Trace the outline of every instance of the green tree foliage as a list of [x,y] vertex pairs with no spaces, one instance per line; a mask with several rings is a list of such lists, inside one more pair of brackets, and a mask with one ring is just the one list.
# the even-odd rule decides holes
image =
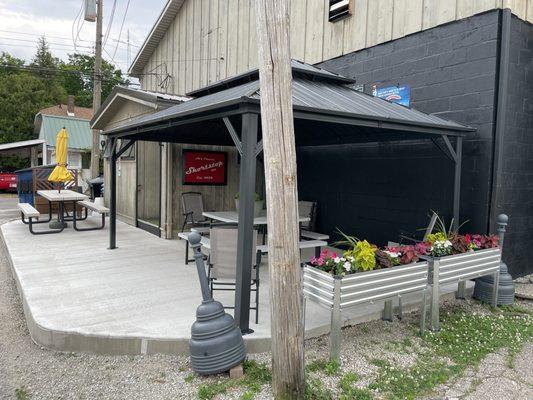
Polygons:
[[[94,56],[83,54],[70,54],[68,62],[61,65],[60,69],[64,72],[63,76],[63,85],[68,94],[73,94],[75,97],[75,101],[78,106],[87,107],[92,107],[93,96]],[[105,100],[112,90],[114,86],[127,84],[127,81],[124,79],[120,70],[116,70],[113,65],[104,60],[102,61],[102,101]]]
[[[16,58],[5,52],[0,53],[0,143],[5,143],[30,139],[34,138],[34,117],[43,108],[66,103],[67,95],[74,95],[76,105],[82,107],[92,107],[92,95],[94,75],[94,56],[82,54],[70,54],[66,63],[54,57],[45,38],[41,37],[38,41],[36,53],[28,65],[24,60]],[[102,101],[104,101],[115,85],[127,84],[120,70],[116,70],[113,65],[104,60],[102,64]],[[27,159],[17,159],[17,157],[1,157],[0,162],[0,170],[8,170],[20,168],[29,165]]]
[[44,77],[36,74],[31,70],[24,69],[24,62],[3,52],[0,56],[0,143],[31,139],[33,135],[33,123],[35,115],[42,108],[59,103],[67,97],[65,91],[58,80],[50,77]]
[[[33,126],[35,116],[41,109],[66,102],[67,95],[74,95],[76,105],[82,107],[92,107],[92,98],[94,67],[94,56],[81,54],[70,54],[67,62],[63,62],[53,56],[45,38],[41,37],[38,42],[35,56],[30,64],[26,64],[24,60],[18,59],[5,52],[0,53],[0,143],[32,139],[33,135]],[[116,70],[112,65],[104,60],[102,66],[102,102],[108,96],[114,86],[127,83],[120,70]]]

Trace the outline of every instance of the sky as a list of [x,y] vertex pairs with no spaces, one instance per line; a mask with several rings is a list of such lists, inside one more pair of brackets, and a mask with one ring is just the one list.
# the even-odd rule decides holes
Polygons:
[[[96,23],[83,21],[83,12],[79,18],[84,0],[0,0],[0,52],[5,51],[16,57],[31,61],[35,52],[37,39],[42,35],[46,36],[52,53],[56,57],[66,60],[68,54],[76,51],[86,53],[94,52],[94,46]],[[114,16],[104,48],[103,58],[109,61],[113,60],[116,67],[126,71],[128,58],[127,33],[129,29],[130,46],[129,59],[131,63],[163,8],[167,0],[103,0],[104,14],[103,31],[104,37],[109,26],[110,18],[114,4],[116,4]],[[125,20],[124,16],[129,1],[129,5]],[[121,29],[123,18],[125,23]]]

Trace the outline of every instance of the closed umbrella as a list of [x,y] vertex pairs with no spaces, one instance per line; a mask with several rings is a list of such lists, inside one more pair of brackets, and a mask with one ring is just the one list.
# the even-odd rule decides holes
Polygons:
[[61,183],[67,182],[73,179],[71,172],[67,170],[67,163],[68,141],[68,134],[64,126],[58,133],[56,137],[56,161],[57,165],[49,176],[47,181]]

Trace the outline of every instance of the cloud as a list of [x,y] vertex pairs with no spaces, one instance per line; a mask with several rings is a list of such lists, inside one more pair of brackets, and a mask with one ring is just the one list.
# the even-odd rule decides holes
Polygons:
[[[0,51],[6,51],[19,58],[30,61],[35,53],[36,43],[39,35],[46,35],[52,52],[57,57],[67,60],[67,54],[75,52],[72,36],[73,28],[75,37],[78,26],[72,24],[82,5],[82,0],[22,0],[12,1],[0,0]],[[166,0],[131,0],[128,13],[121,36],[121,41],[126,41],[127,31],[130,30],[130,60],[134,58],[136,53],[164,6]],[[79,31],[77,43],[77,50],[83,52],[91,52],[94,45],[95,29],[95,23],[83,22]],[[105,47],[104,58],[110,60],[116,49],[115,61],[119,67],[125,71],[128,54],[126,45],[109,39]],[[118,38],[127,0],[118,0],[110,34],[110,38]],[[113,0],[104,0],[104,34],[109,22]]]

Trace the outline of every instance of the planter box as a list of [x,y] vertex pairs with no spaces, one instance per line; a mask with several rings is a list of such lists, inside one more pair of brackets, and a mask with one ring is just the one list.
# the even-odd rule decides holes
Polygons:
[[[303,289],[305,298],[331,310],[331,359],[339,360],[341,334],[340,331],[342,323],[342,310],[365,303],[371,303],[386,299],[384,315],[392,314],[392,299],[397,297],[401,300],[401,295],[424,290],[424,300],[423,305],[425,306],[425,295],[428,283],[428,261],[423,261],[416,263],[389,268],[357,273],[344,276],[334,276],[309,265],[305,265],[303,271]],[[423,311],[421,321],[421,329],[424,330],[425,316]]]
[[429,264],[429,284],[431,287],[431,319],[430,328],[435,331],[439,330],[439,286],[444,284],[455,283],[459,283],[458,297],[464,297],[464,281],[477,278],[487,275],[494,275],[495,282],[493,294],[493,306],[496,306],[494,299],[497,299],[497,293],[499,281],[499,271],[501,260],[501,252],[500,248],[494,248],[459,254],[435,258],[431,257],[427,257]]

